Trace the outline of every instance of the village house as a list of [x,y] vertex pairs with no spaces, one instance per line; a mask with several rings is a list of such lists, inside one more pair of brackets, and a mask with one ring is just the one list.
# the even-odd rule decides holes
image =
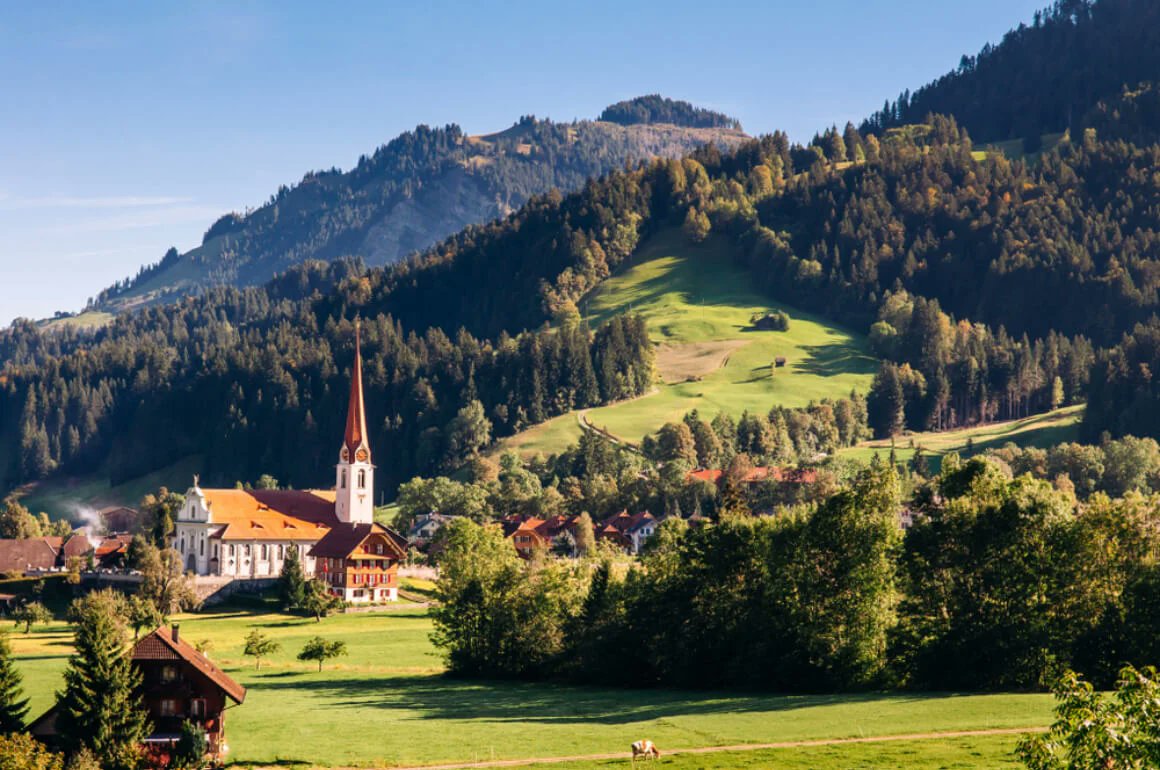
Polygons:
[[98,570],[111,571],[118,571],[124,569],[127,565],[128,552],[133,539],[132,534],[122,533],[101,538],[96,546],[93,559],[94,565]]
[[506,517],[502,523],[505,534],[521,557],[529,558],[536,549],[550,550],[575,555],[577,547],[576,527],[578,516],[571,516],[556,515],[547,519],[515,517]]
[[530,558],[537,549],[547,550],[549,546],[548,539],[540,532],[540,528],[545,524],[545,520],[536,517],[524,518],[511,517],[506,519],[502,522],[506,536],[512,543],[517,553],[523,558]]
[[408,544],[421,549],[428,545],[444,525],[451,521],[454,517],[436,512],[432,512],[419,516],[408,530],[407,537]]
[[140,516],[137,510],[123,506],[112,506],[98,511],[98,518],[105,531],[110,534],[131,532],[136,530]]
[[639,512],[632,516],[626,511],[622,511],[602,521],[596,529],[597,538],[608,540],[615,543],[622,548],[633,554],[639,554],[647,540],[654,534],[659,522],[650,512]]
[[83,533],[76,532],[67,538],[55,536],[20,539],[0,539],[0,574],[9,574],[33,575],[62,571],[68,568],[70,559],[80,559],[86,563],[94,551],[93,545]]
[[[232,705],[239,705],[245,700],[246,690],[180,636],[179,626],[174,625],[171,630],[162,627],[139,639],[133,646],[130,659],[142,675],[142,696],[152,732],[144,741],[150,766],[163,767],[168,764],[184,723],[191,721],[206,731],[209,758],[220,761],[228,751],[225,735],[225,712]],[[29,726],[29,733],[51,745],[56,738],[56,705]]]
[[327,584],[333,594],[350,603],[396,600],[398,587],[397,565],[406,555],[406,542],[400,535],[376,523],[333,528],[312,549],[309,554],[316,566],[316,576]]
[[[374,522],[373,507],[374,473],[366,425],[360,341],[356,326],[355,354],[345,430],[335,474],[334,490],[270,490],[202,489],[196,477],[175,520],[174,544],[186,568],[196,575],[246,579],[277,577],[291,549],[296,549],[306,576],[323,578],[335,595],[356,603],[394,597],[397,567],[405,552],[405,544],[401,537]],[[358,589],[346,585],[345,580],[358,577]],[[373,551],[365,554],[358,550],[368,541]],[[350,559],[357,559],[361,567],[348,569]],[[373,580],[374,591],[367,590],[365,580]],[[327,538],[330,544],[322,550],[315,550]],[[375,545],[384,547],[383,553],[375,553]],[[341,571],[336,560],[344,562]]]

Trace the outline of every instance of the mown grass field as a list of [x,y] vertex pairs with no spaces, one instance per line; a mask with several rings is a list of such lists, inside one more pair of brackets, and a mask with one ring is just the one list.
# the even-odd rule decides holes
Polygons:
[[[951,431],[907,434],[894,440],[896,455],[902,461],[910,460],[915,447],[921,447],[936,471],[942,456],[952,452],[963,454],[980,452],[1012,443],[1022,447],[1049,447],[1061,443],[1077,440],[1079,425],[1083,417],[1083,404],[1025,418]],[[839,457],[868,461],[876,454],[885,460],[890,453],[891,440],[874,440],[841,450]]]
[[[234,763],[299,763],[321,766],[380,766],[597,754],[624,751],[633,740],[646,736],[665,749],[706,746],[1045,725],[1050,719],[1051,697],[1039,694],[790,696],[660,690],[628,690],[503,682],[459,681],[442,676],[442,663],[428,639],[432,621],[421,611],[342,615],[316,622],[311,619],[233,610],[181,616],[181,635],[191,641],[210,640],[210,656],[249,689],[245,704],[229,712],[227,722]],[[657,767],[845,767],[1000,767],[1014,739],[1004,736],[902,743],[853,745],[665,758]],[[71,637],[63,623],[11,637],[36,713],[50,705],[69,651]],[[294,657],[305,641],[316,634],[347,642],[350,655],[327,664],[322,674]],[[256,625],[284,646],[258,669],[241,654],[243,637]],[[577,768],[615,766],[603,761],[568,765]]]
[[[754,291],[750,275],[733,263],[726,241],[711,238],[703,244],[693,245],[677,231],[668,231],[644,244],[627,267],[603,283],[582,304],[582,311],[593,326],[625,311],[644,315],[657,350],[657,367],[662,380],[651,395],[586,412],[591,423],[633,443],[694,408],[710,417],[722,411],[737,415],[746,410],[766,412],[774,405],[803,406],[815,399],[846,396],[853,390],[866,391],[877,367],[862,335],[814,315],[780,304]],[[502,446],[528,453],[558,451],[577,439],[581,430],[575,414],[566,414],[506,441]],[[779,310],[788,313],[792,321],[787,332],[753,330],[750,321],[754,315]],[[786,366],[774,369],[772,362],[778,357],[786,357]]]

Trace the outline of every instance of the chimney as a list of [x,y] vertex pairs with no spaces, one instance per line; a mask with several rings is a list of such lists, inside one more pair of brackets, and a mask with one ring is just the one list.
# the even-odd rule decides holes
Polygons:
[[180,643],[180,629],[179,624],[172,624],[171,636],[174,643]]

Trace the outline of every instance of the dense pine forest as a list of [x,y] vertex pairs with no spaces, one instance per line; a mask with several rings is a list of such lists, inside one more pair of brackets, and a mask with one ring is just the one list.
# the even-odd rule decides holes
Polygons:
[[987,44],[976,56],[964,55],[957,69],[912,93],[907,90],[864,123],[863,130],[874,131],[922,121],[931,113],[952,115],[979,141],[1026,139],[1029,149],[1036,148],[1040,135],[1091,126],[1090,115],[1099,102],[1112,100],[1124,88],[1155,79],[1160,71],[1160,6],[1151,0],[1059,0],[1046,10],[1036,13],[1031,25],[1022,24],[1008,33],[999,44]]
[[[366,280],[350,262],[329,265],[308,262],[263,289],[216,289],[180,305],[121,315],[111,327],[92,335],[47,338],[30,323],[15,328],[5,335],[0,424],[8,482],[105,467],[116,484],[193,453],[203,455],[206,478],[231,483],[275,470],[284,483],[297,486],[324,485],[342,429],[353,351],[353,324]],[[493,440],[567,410],[639,395],[652,380],[652,353],[642,323],[624,315],[595,330],[573,324],[558,330],[529,332],[484,342],[463,331],[452,338],[435,328],[419,336],[380,314],[363,322],[364,373],[372,436],[387,490],[415,474],[448,471]],[[326,287],[338,308],[333,315],[317,309],[319,287]]]

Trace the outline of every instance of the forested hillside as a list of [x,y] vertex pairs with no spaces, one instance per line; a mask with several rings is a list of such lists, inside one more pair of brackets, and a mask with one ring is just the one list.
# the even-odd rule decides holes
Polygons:
[[[8,484],[35,478],[59,468],[86,469],[105,457],[123,474],[142,473],[185,454],[202,453],[213,471],[236,478],[268,471],[298,485],[323,482],[329,421],[340,419],[341,376],[332,353],[348,343],[342,333],[356,313],[369,320],[368,356],[381,401],[379,443],[398,452],[386,483],[447,466],[463,454],[452,420],[492,423],[488,437],[508,433],[572,408],[643,392],[652,376],[631,365],[649,349],[643,328],[598,331],[591,341],[577,324],[577,303],[632,254],[641,238],[676,224],[693,241],[715,232],[733,246],[720,252],[748,267],[756,284],[778,297],[869,328],[879,354],[900,364],[902,377],[886,380],[893,395],[872,420],[881,435],[909,427],[944,427],[1083,400],[1092,348],[1084,337],[1055,333],[1089,331],[1101,345],[1155,310],[1157,273],[1152,270],[1160,205],[1157,179],[1144,170],[1160,150],[1087,138],[1064,144],[1034,167],[995,156],[975,158],[969,138],[949,118],[937,120],[878,138],[850,132],[824,154],[792,148],[783,134],[766,137],[727,155],[713,149],[608,175],[570,196],[541,195],[507,220],[465,230],[420,258],[368,273],[349,263],[295,270],[262,289],[217,290],[198,300],[128,316],[96,335],[55,336],[24,325],[0,337],[0,354],[6,362],[0,410]],[[584,351],[599,382],[598,395],[579,366],[561,364]],[[551,320],[570,332],[507,337]],[[795,156],[814,159],[804,171],[795,167]],[[482,414],[469,403],[477,392]]]
[[172,248],[160,262],[100,293],[92,303],[100,309],[118,309],[215,285],[254,286],[305,260],[359,257],[369,265],[384,265],[425,248],[467,226],[506,216],[534,195],[553,189],[568,191],[581,187],[588,178],[652,157],[678,157],[707,142],[731,148],[746,137],[735,120],[679,102],[649,96],[645,119],[626,120],[626,112],[640,100],[612,106],[609,120],[560,123],[524,116],[511,129],[487,136],[469,136],[456,124],[437,129],[421,125],[365,156],[347,173],[335,169],[309,173],[295,187],[282,186],[266,204],[250,212],[226,214],[209,227],[200,246],[182,255]]
[[[339,420],[342,354],[354,315],[368,320],[368,355],[381,404],[376,441],[399,456],[383,478],[389,487],[412,474],[449,468],[483,437],[503,436],[570,409],[643,393],[652,381],[641,322],[626,319],[590,335],[577,310],[589,293],[632,258],[644,238],[677,228],[694,244],[713,236],[717,254],[750,271],[754,289],[868,332],[873,350],[886,361],[868,397],[869,425],[882,437],[904,429],[940,429],[1026,414],[1099,396],[1098,408],[1087,410],[1086,432],[1160,434],[1160,387],[1151,374],[1160,366],[1150,319],[1160,310],[1160,146],[1153,144],[1154,92],[1145,86],[1113,95],[1034,163],[980,150],[951,116],[873,132],[831,129],[803,148],[779,132],[725,151],[710,145],[680,159],[660,159],[588,180],[576,194],[542,193],[507,218],[469,227],[403,263],[367,270],[353,260],[293,269],[263,288],[217,290],[168,308],[151,308],[97,333],[18,326],[0,335],[0,461],[5,487],[59,470],[84,471],[106,462],[114,475],[144,473],[187,453],[205,455],[211,472],[233,479],[269,472],[297,485],[323,483],[329,420]],[[209,242],[241,238],[261,217],[217,225]],[[395,167],[416,153],[400,147],[360,163],[360,168]],[[422,154],[435,158],[455,132],[427,132]],[[565,127],[526,121],[514,131],[537,136]],[[1003,45],[1011,53],[1039,38],[1017,35]],[[645,99],[640,110],[677,109]],[[292,195],[324,186],[326,174]],[[282,204],[272,203],[262,216],[282,215]],[[1152,55],[1127,46],[1124,59]],[[1084,12],[1100,19],[1102,2]]]
[[[57,472],[86,472],[102,468],[116,484],[195,453],[205,458],[205,479],[221,483],[254,479],[267,471],[293,486],[327,485],[344,424],[355,318],[366,281],[348,262],[328,266],[310,262],[262,289],[217,288],[182,304],[122,315],[109,328],[83,338],[50,341],[29,323],[7,333],[0,396],[0,432],[5,486]],[[566,410],[638,395],[651,382],[652,356],[642,322],[623,315],[592,331],[578,326],[481,341],[464,332],[451,338],[434,328],[418,336],[380,314],[363,320],[364,381],[371,434],[384,490],[416,474],[451,470],[491,440]],[[321,309],[316,298],[325,289],[333,301]]]
[[921,121],[931,114],[953,115],[978,142],[1026,138],[1033,148],[1040,135],[1080,127],[1083,119],[1102,100],[1114,99],[1123,88],[1160,78],[1160,5],[1152,0],[1058,0],[1047,10],[1036,13],[1031,26],[1023,24],[1009,32],[998,45],[987,44],[976,56],[964,55],[957,69],[913,92],[906,91],[865,122],[863,130],[878,130]]

